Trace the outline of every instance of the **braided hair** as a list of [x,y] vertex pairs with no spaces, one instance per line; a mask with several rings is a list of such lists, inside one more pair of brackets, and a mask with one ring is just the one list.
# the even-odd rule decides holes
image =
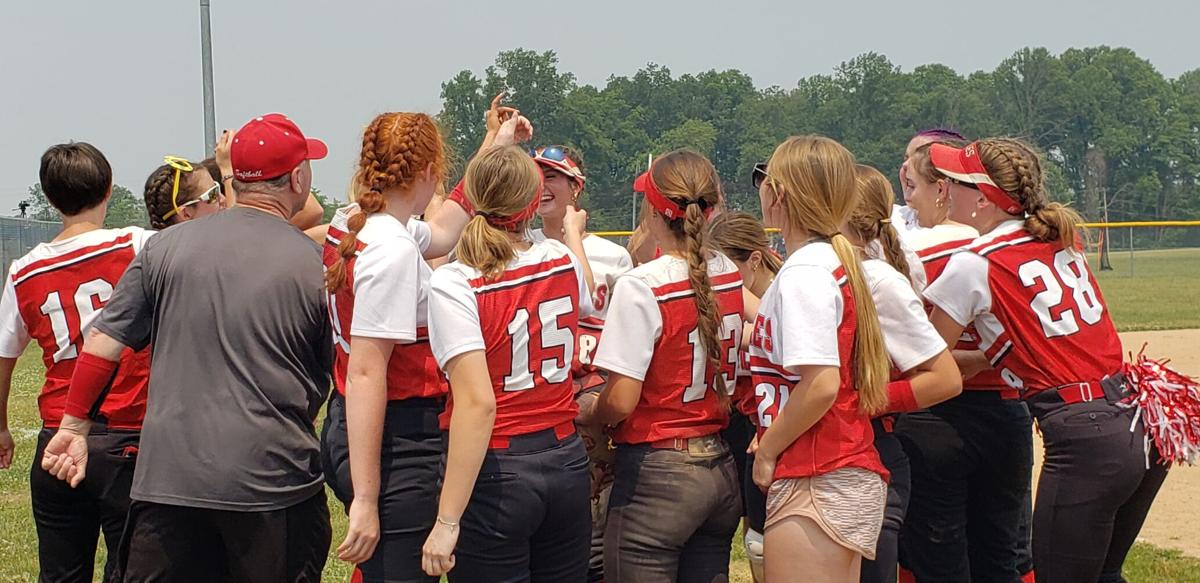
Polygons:
[[422,113],[392,112],[378,115],[364,131],[361,153],[355,177],[356,200],[360,211],[348,219],[347,234],[342,238],[338,247],[339,258],[326,270],[325,283],[329,292],[337,292],[347,281],[346,263],[357,250],[358,236],[370,215],[385,210],[386,202],[383,194],[385,190],[406,188],[412,184],[427,167],[431,168],[434,181],[439,183],[444,179],[447,163],[441,134],[435,122],[429,115]]
[[171,203],[176,169],[169,165],[165,164],[155,169],[145,181],[143,197],[152,228],[156,230],[163,230],[180,220],[178,213],[167,220],[162,217],[171,212],[176,206],[180,206],[198,197],[200,193],[193,176],[194,172],[204,172],[205,169],[198,167],[191,172],[180,172],[179,188],[175,203]]
[[1025,227],[1036,239],[1043,241],[1057,241],[1064,249],[1074,249],[1077,244],[1077,228],[1083,221],[1079,214],[1065,205],[1049,201],[1045,188],[1041,159],[1032,146],[1020,140],[1011,138],[991,138],[978,141],[980,159],[997,187],[1016,197],[1026,214]]

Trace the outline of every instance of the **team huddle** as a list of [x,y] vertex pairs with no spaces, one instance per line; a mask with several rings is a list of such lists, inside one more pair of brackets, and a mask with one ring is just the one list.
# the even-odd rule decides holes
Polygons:
[[[31,338],[38,342],[48,372],[38,402],[44,425],[30,475],[43,581],[90,581],[99,531],[109,549],[106,581],[319,581],[331,542],[325,484],[346,508],[349,530],[334,552],[364,581],[727,582],[732,541],[739,527],[755,582],[1115,582],[1168,469],[1129,400],[1121,344],[1082,250],[1078,214],[1046,197],[1040,155],[1021,141],[995,137],[969,142],[950,130],[923,131],[911,140],[899,173],[906,205],[897,207],[890,180],[829,137],[792,136],[752,171],[762,216],[727,209],[719,175],[710,160],[690,149],[661,153],[632,185],[644,199],[642,219],[627,248],[587,232],[587,214],[578,207],[588,179],[580,152],[561,145],[527,148],[534,124],[497,98],[487,116],[486,136],[459,183],[447,194],[448,155],[437,124],[425,113],[381,113],[365,129],[350,200],[325,226],[299,219],[308,203],[312,167],[328,150],[279,113],[259,117],[223,137],[214,160],[198,165],[172,156],[146,180],[146,204],[157,231],[101,228],[113,178],[103,154],[83,142],[54,146],[42,157],[42,189],[64,220],[64,233],[12,264],[0,305],[0,397],[7,402],[13,367]],[[1035,503],[1031,490],[1034,418],[1047,449]],[[11,463],[12,439],[3,431],[0,462]],[[780,232],[786,253],[772,249],[767,228]]]

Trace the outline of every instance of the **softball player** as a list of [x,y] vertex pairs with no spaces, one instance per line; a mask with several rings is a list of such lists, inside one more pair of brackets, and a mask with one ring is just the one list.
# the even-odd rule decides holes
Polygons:
[[[753,464],[753,454],[749,452],[756,429],[757,407],[745,343],[750,334],[743,332],[743,342],[738,351],[739,361],[733,398],[734,406],[728,427],[722,434],[730,445],[739,474],[739,484],[744,508],[743,541],[748,562],[755,581],[761,583],[766,579],[763,570],[763,536],[766,508],[765,495],[753,482],[750,470]],[[743,322],[752,323],[757,312],[759,300],[771,284],[783,263],[771,248],[762,224],[749,213],[732,211],[720,214],[711,221],[709,235],[711,244],[736,265],[743,281]]]
[[771,156],[759,191],[766,225],[781,228],[790,256],[763,297],[750,341],[750,362],[758,405],[759,444],[753,470],[755,484],[768,489],[765,543],[766,580],[859,581],[862,558],[873,559],[884,514],[887,472],[872,444],[870,417],[884,411],[887,405],[888,361],[869,288],[854,247],[839,231],[857,204],[854,157],[837,142],[821,136],[789,137]]
[[876,545],[876,558],[862,563],[862,581],[895,583],[898,564],[898,540],[905,516],[911,490],[908,458],[892,431],[899,413],[930,406],[959,394],[962,385],[958,369],[943,340],[929,322],[921,300],[915,291],[908,256],[888,216],[893,195],[890,183],[879,171],[860,164],[856,168],[859,203],[851,215],[844,233],[857,246],[864,248],[870,258],[863,261],[863,268],[877,312],[885,344],[893,369],[893,382],[888,385],[889,400],[888,413],[873,419],[874,443],[884,465],[891,475],[882,531]]
[[[55,145],[43,154],[39,177],[48,201],[62,215],[64,230],[50,242],[40,244],[10,266],[0,302],[0,395],[5,401],[0,409],[5,411],[14,367],[32,337],[42,350],[46,378],[37,399],[42,424],[30,477],[32,510],[38,537],[38,556],[41,580],[58,582],[91,581],[98,533],[103,532],[109,558],[104,570],[106,580],[115,577],[119,542],[130,503],[129,495],[145,409],[149,361],[148,350],[136,352],[126,349],[116,363],[82,352],[83,337],[107,302],[121,274],[153,233],[137,227],[102,229],[112,184],[111,167],[101,152],[86,142]],[[88,478],[76,489],[39,468],[45,446],[58,428],[65,412],[79,419],[94,418],[89,441]],[[67,397],[72,374],[89,374],[108,387],[108,396],[97,412],[90,404],[70,403]],[[0,469],[8,468],[13,458],[13,442],[8,430],[0,431]],[[192,176],[175,172],[175,183]]]
[[1070,582],[1121,581],[1121,567],[1168,470],[1159,460],[1158,450],[1149,443],[1136,408],[1119,404],[1130,392],[1121,373],[1122,347],[1076,235],[1080,217],[1065,206],[1047,201],[1039,158],[1026,144],[1010,139],[986,139],[960,149],[935,144],[929,152],[934,166],[958,187],[974,190],[973,224],[983,235],[964,251],[953,254],[941,275],[924,293],[934,307],[930,320],[948,342],[955,341],[972,322],[980,337],[979,351],[958,358],[966,376],[990,367],[1011,387],[1020,391],[1041,431],[1046,451],[1033,518],[1033,558],[1038,582]]
[[[592,361],[604,324],[610,293],[617,277],[631,269],[633,265],[629,252],[623,247],[599,236],[584,235],[582,244],[593,278],[592,293],[593,315],[580,319],[572,370],[580,413],[578,425],[592,462],[592,509],[593,517],[592,548],[588,579],[592,583],[603,581],[603,538],[613,456],[607,435],[589,419],[605,379]],[[532,230],[530,240],[538,243],[548,238],[563,241],[565,237],[563,222],[566,214],[576,207],[586,182],[582,160],[578,152],[566,146],[550,146],[531,150],[531,154],[545,177],[544,188],[537,211],[544,228]]]
[[734,458],[719,433],[728,424],[730,396],[742,330],[742,281],[735,264],[707,244],[707,217],[719,202],[720,180],[710,161],[695,152],[679,149],[656,159],[651,169],[635,181],[633,190],[644,193],[651,212],[644,223],[664,255],[640,266],[618,279],[594,364],[610,373],[594,415],[599,423],[615,426],[616,464],[604,544],[604,574],[611,581],[717,581],[728,574],[730,540],[742,515]]
[[435,524],[423,548],[423,567],[431,576],[447,573],[451,581],[581,581],[586,578],[590,540],[589,461],[574,424],[577,411],[570,374],[578,320],[592,312],[581,243],[584,224],[582,213],[568,213],[564,223],[571,249],[553,239],[531,244],[524,234],[540,200],[542,175],[525,151],[512,146],[494,148],[477,156],[467,167],[464,189],[475,211],[456,250],[457,261],[438,269],[432,277],[429,306],[430,338],[435,359],[449,377],[451,395],[441,425],[449,430],[446,468]]
[[[1009,388],[996,370],[989,368],[965,380],[963,394],[937,406],[905,415],[897,422],[896,433],[911,458],[913,490],[901,540],[901,564],[919,581],[972,581],[1008,583],[1024,580],[1032,583],[1031,528],[1031,478],[1033,462],[1032,419],[1017,390]],[[969,220],[978,191],[957,185],[934,167],[929,156],[930,146],[920,147],[909,160],[909,178],[918,183],[917,190],[930,189],[948,205],[952,214]],[[976,237],[973,227],[963,239],[955,230],[934,228],[925,232],[927,246],[918,251],[928,280],[937,280],[955,251],[969,247]],[[960,351],[978,351],[979,335],[974,326],[968,326],[954,348]]]
[[422,258],[422,246],[406,224],[415,211],[426,207],[436,186],[444,177],[446,159],[440,134],[434,121],[425,114],[387,113],[377,116],[365,130],[357,177],[360,190],[356,203],[338,210],[329,226],[324,252],[329,311],[335,342],[334,384],[337,390],[331,400],[322,434],[322,460],[327,481],[349,512],[349,530],[337,553],[341,559],[357,564],[364,581],[437,581],[422,571],[420,548],[435,520],[436,510],[428,501],[436,497],[442,441],[437,421],[447,388],[434,361],[428,341],[426,304],[431,271]]

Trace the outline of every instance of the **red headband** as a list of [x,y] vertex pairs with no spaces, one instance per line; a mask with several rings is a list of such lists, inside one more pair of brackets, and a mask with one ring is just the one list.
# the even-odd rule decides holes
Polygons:
[[1019,215],[1023,213],[1023,209],[1019,201],[1012,195],[997,186],[988,173],[978,153],[978,142],[974,142],[961,149],[938,143],[933,144],[930,149],[930,159],[933,165],[938,171],[955,180],[975,185],[988,200],[1010,215]]
[[686,213],[686,206],[694,204],[699,205],[702,212],[707,219],[712,210],[706,201],[700,199],[690,200],[681,205],[664,196],[654,183],[651,173],[652,169],[636,178],[633,184],[633,191],[644,193],[646,201],[657,211],[671,220],[684,217]]
[[511,232],[515,232],[517,228],[524,224],[534,216],[538,208],[544,187],[544,176],[539,172],[540,183],[538,188],[528,206],[515,214],[507,216],[478,211],[477,214],[484,217],[486,222],[490,225]]

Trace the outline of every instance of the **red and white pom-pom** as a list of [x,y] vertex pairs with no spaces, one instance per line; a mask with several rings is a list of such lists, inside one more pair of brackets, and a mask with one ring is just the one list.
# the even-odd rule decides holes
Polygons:
[[1195,379],[1168,367],[1169,360],[1155,360],[1144,356],[1144,345],[1135,359],[1123,365],[1123,371],[1133,393],[1126,401],[1139,407],[1139,413],[1149,436],[1158,448],[1164,463],[1179,462],[1194,465],[1200,455],[1200,383]]

